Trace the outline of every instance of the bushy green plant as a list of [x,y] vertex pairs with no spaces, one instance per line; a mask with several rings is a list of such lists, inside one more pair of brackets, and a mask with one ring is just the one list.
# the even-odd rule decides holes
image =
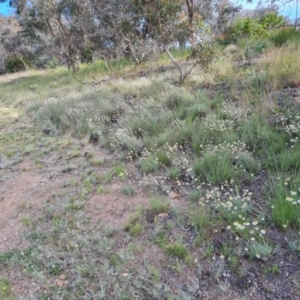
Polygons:
[[292,179],[288,178],[281,178],[276,181],[272,183],[273,191],[271,195],[271,217],[274,223],[282,229],[286,229],[291,227],[300,228],[300,208],[299,189],[300,183],[297,178]]
[[153,155],[150,155],[140,160],[140,165],[142,172],[147,174],[148,173],[155,171],[157,171],[159,167],[158,160],[157,162],[157,157]]
[[232,164],[232,160],[229,155],[225,152],[218,151],[214,153],[208,152],[204,153],[204,155],[195,161],[194,170],[195,175],[199,178],[200,181],[204,181],[209,182],[216,184],[220,184],[235,178],[238,174],[237,171]]
[[0,277],[0,296],[4,298],[1,299],[13,299],[9,297],[11,297],[11,285],[9,281],[7,279]]
[[165,213],[169,210],[169,206],[170,204],[167,200],[157,197],[155,197],[151,199],[150,202],[151,209],[154,214]]
[[176,257],[180,259],[183,259],[188,256],[189,253],[187,248],[186,247],[182,242],[181,240],[177,240],[175,243],[167,245],[166,248],[165,248],[168,255]]
[[203,208],[204,209],[199,210],[193,214],[192,213],[191,219],[191,223],[198,235],[202,237],[202,238],[207,234],[209,226],[209,212],[207,209]]
[[189,193],[188,197],[190,201],[194,202],[198,202],[200,198],[202,193],[201,192],[200,190],[193,190]]
[[263,242],[253,241],[255,242],[250,242],[249,247],[249,254],[251,259],[255,257],[262,260],[266,260],[272,255],[273,251],[273,247],[271,246],[266,242],[265,241]]
[[223,39],[223,42],[228,44],[236,41],[241,38],[260,38],[265,37],[269,35],[269,30],[270,30],[279,26],[283,23],[284,19],[283,16],[278,15],[276,12],[270,12],[263,17],[259,19],[247,17],[243,18],[239,18],[238,20],[234,22],[225,35]]
[[54,58],[48,62],[47,67],[50,69],[55,69],[59,66],[61,65],[58,59]]
[[263,37],[267,36],[268,32],[262,25],[258,23],[256,19],[252,19],[248,17],[246,18],[241,18],[236,21],[228,30],[225,35],[223,39],[223,43],[228,44],[232,43],[236,43],[238,39],[245,37]]
[[282,29],[281,29],[270,36],[270,40],[274,43],[275,46],[280,47],[282,46],[290,40],[300,40],[300,33],[299,31],[292,28],[284,28]]
[[25,57],[22,57],[22,60],[20,57],[16,56],[13,56],[6,60],[5,64],[6,70],[8,73],[12,73],[26,70],[26,65],[29,65],[30,63],[29,59]]

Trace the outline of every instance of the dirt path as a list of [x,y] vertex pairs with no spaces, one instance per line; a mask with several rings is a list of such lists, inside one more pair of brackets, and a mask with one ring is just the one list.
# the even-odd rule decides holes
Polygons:
[[43,75],[47,73],[47,71],[45,70],[38,70],[32,71],[28,70],[30,71],[26,71],[14,73],[10,74],[0,75],[0,83],[4,83],[11,82],[17,79],[27,78],[29,77]]

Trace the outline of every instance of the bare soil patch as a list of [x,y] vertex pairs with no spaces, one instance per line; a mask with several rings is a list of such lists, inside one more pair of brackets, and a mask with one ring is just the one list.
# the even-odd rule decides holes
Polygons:
[[61,178],[52,181],[45,177],[45,174],[38,170],[30,159],[25,159],[24,161],[16,166],[10,179],[2,183],[0,190],[0,252],[4,252],[17,247],[20,248],[24,248],[28,245],[23,236],[23,233],[26,229],[25,223],[30,222],[31,217],[40,213],[43,207],[44,201],[56,190],[60,187]]
[[140,205],[148,203],[148,199],[142,196],[129,196],[123,195],[121,190],[121,186],[117,184],[110,185],[110,192],[106,194],[96,195],[98,194],[93,195],[88,202],[87,207],[87,211],[91,216],[93,220],[98,221],[116,229],[122,229],[126,221],[131,214],[133,214]]

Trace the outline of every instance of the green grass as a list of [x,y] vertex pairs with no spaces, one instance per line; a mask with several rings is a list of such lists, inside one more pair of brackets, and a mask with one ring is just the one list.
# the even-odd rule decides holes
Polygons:
[[206,153],[200,158],[195,161],[194,170],[195,176],[201,181],[199,182],[206,181],[218,185],[234,179],[238,176],[238,171],[233,165],[231,157],[225,152],[221,152],[219,151],[214,153],[208,152]]
[[270,205],[271,205],[271,216],[274,223],[281,228],[285,230],[291,227],[300,228],[300,221],[299,216],[300,212],[299,189],[299,179],[296,177],[292,178],[281,178],[273,182],[272,185],[273,189],[272,189]]
[[[276,249],[276,260],[289,264],[288,258],[292,256],[296,265],[299,251],[299,165],[300,109],[294,96],[281,87],[292,80],[296,83],[299,72],[299,50],[296,42],[287,41],[281,48],[274,48],[267,39],[241,42],[227,50],[217,49],[218,56],[207,73],[197,69],[184,86],[179,87],[166,79],[170,73],[114,80],[97,86],[81,85],[62,67],[40,76],[34,71],[31,77],[0,84],[0,180],[4,186],[15,182],[18,172],[26,172],[48,180],[40,182],[41,189],[49,182],[56,186],[55,193],[51,189],[41,201],[42,209],[31,201],[32,206],[25,202],[17,208],[23,215],[17,220],[27,227],[25,237],[28,247],[1,254],[0,299],[13,299],[12,288],[16,284],[10,274],[22,274],[25,283],[34,280],[44,293],[34,292],[34,297],[44,299],[67,298],[148,299],[152,298],[191,299],[199,289],[197,281],[201,276],[201,266],[210,271],[205,275],[212,284],[207,286],[207,293],[219,299],[226,288],[222,272],[229,268],[232,282],[244,281],[245,270],[254,270],[258,278],[268,283],[268,277],[264,273],[278,276],[279,280],[293,280],[279,277],[284,274],[272,257]],[[89,81],[108,75],[118,77],[132,71],[132,61],[126,59],[108,62],[113,71],[108,72],[102,60],[90,66],[81,66],[77,79]],[[259,55],[260,63],[237,67],[237,63],[243,56],[247,47],[249,56]],[[55,285],[61,274],[65,274],[72,287]],[[134,195],[134,201],[141,201],[146,208],[137,210],[132,201]],[[181,197],[171,198],[169,191],[174,191]],[[274,237],[286,233],[286,241]],[[269,291],[268,297],[278,298],[274,291]],[[149,61],[140,66],[143,71],[147,69]],[[175,50],[178,59],[182,58],[182,52]],[[250,296],[246,288],[241,298]],[[51,131],[49,135],[42,133],[45,128]],[[162,57],[161,62],[166,63],[166,57]]]
[[12,294],[10,282],[7,279],[0,277],[0,296],[4,298],[5,299],[13,299]]
[[122,193],[127,196],[133,196],[135,193],[134,187],[130,185],[128,186],[123,186],[122,189]]
[[173,257],[180,258],[178,259],[183,259],[187,257],[189,254],[189,252],[187,248],[182,242],[181,240],[178,240],[172,244],[167,245],[165,249],[167,254]]
[[197,203],[200,199],[202,195],[201,191],[199,190],[193,190],[189,193],[188,197],[191,202]]
[[150,200],[150,205],[151,209],[154,214],[165,213],[169,211],[169,209],[170,203],[165,199],[159,197],[155,197],[151,199]]
[[209,212],[204,209],[203,209],[196,211],[191,217],[191,222],[192,226],[196,229],[197,232],[203,231],[207,231],[205,230],[209,229]]
[[129,217],[129,218],[126,222],[124,226],[124,230],[128,232],[132,236],[136,236],[140,234],[142,232],[143,228],[142,224],[141,223],[141,216],[139,212],[138,212],[133,215]]

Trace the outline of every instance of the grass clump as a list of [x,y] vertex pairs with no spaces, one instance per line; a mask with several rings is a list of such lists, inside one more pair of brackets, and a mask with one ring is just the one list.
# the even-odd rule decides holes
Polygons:
[[208,152],[204,153],[202,157],[196,160],[194,166],[194,171],[195,175],[201,182],[206,181],[218,185],[236,178],[238,173],[235,167],[233,166],[231,157],[225,152],[221,152],[219,151],[214,153]]
[[209,225],[209,215],[207,210],[206,209],[202,209],[200,210],[199,210],[191,216],[191,222],[192,226],[199,232],[208,229]]
[[136,236],[140,234],[142,232],[143,228],[142,224],[141,223],[141,214],[139,213],[137,213],[131,216],[130,217],[125,224],[124,229],[126,231],[132,236]]
[[0,277],[0,296],[4,298],[1,299],[13,299],[12,294],[10,282],[6,279],[2,277]]
[[182,259],[186,258],[189,254],[189,252],[187,248],[182,242],[181,240],[178,240],[172,244],[167,245],[165,248],[167,254],[174,257],[181,259]]
[[167,153],[163,151],[159,151],[156,155],[157,155],[157,159],[158,163],[167,167],[170,167],[172,165],[172,161],[170,157]]
[[175,179],[176,179],[180,176],[181,170],[180,168],[176,166],[173,166],[168,170],[167,175],[168,177],[174,180]]
[[292,227],[296,228],[300,228],[300,210],[299,189],[300,183],[298,177],[292,179],[290,178],[281,179],[272,183],[273,191],[271,195],[272,199],[271,202],[271,217],[274,223],[282,229],[287,229]]
[[125,185],[127,186],[123,186],[122,189],[122,193],[127,196],[133,196],[135,193],[134,187],[130,185]]
[[199,201],[202,195],[202,192],[199,190],[193,190],[189,193],[188,197],[190,201],[195,203]]
[[126,168],[124,163],[120,163],[118,164],[113,167],[112,174],[118,176],[120,178],[122,178],[126,177],[127,173]]
[[151,211],[155,214],[164,213],[168,212],[170,203],[166,200],[162,198],[156,197],[155,197],[151,199],[150,202]]
[[148,173],[157,171],[159,167],[158,161],[156,156],[154,155],[149,155],[148,157],[141,159],[140,164],[141,169],[143,173],[148,174]]
[[101,185],[102,186],[98,186],[97,191],[98,194],[108,194],[110,192],[110,188],[106,187]]

